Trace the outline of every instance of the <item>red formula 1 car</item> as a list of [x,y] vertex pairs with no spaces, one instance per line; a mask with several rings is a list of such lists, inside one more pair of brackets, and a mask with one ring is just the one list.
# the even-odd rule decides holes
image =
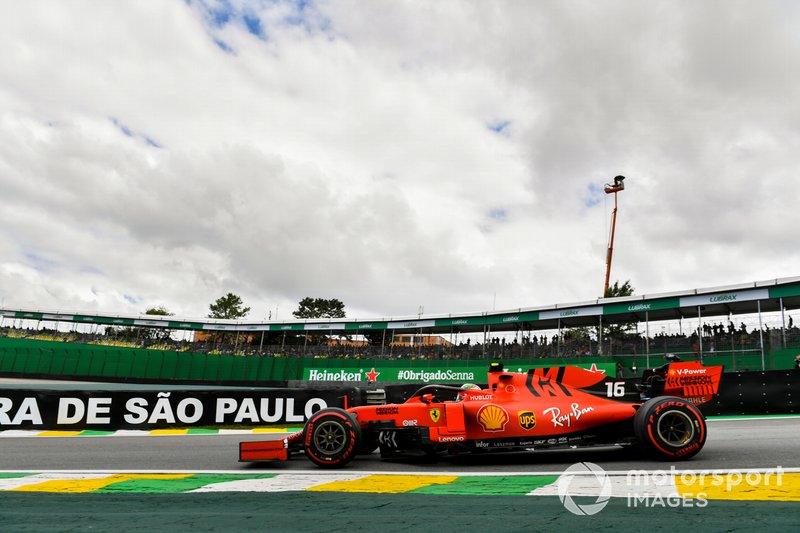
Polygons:
[[423,386],[402,404],[370,405],[346,409],[329,408],[318,411],[307,421],[303,430],[276,441],[240,442],[240,461],[287,460],[292,454],[303,452],[313,462],[322,467],[342,467],[360,453],[370,453],[379,447],[383,457],[404,454],[430,454],[486,451],[623,445],[641,445],[657,458],[676,460],[689,458],[699,452],[706,441],[707,431],[704,417],[696,406],[710,401],[717,392],[723,367],[705,367],[696,362],[673,362],[645,373],[641,383],[635,384],[576,367],[535,368],[525,373],[504,372],[501,363],[492,363],[488,375],[488,387],[432,385]]

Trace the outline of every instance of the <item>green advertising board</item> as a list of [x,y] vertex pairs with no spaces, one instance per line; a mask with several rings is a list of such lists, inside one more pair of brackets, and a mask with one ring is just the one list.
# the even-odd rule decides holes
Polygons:
[[455,382],[460,383],[478,381],[485,381],[485,370],[481,368],[460,367],[396,368],[381,366],[354,368],[305,368],[303,372],[303,379],[311,381],[349,381],[372,382]]
[[796,296],[800,296],[800,285],[790,285],[788,286],[774,287],[769,289],[769,294],[770,298],[776,298]]
[[681,305],[679,298],[668,298],[658,300],[646,301],[628,302],[620,304],[609,304],[603,306],[603,315],[623,313],[642,313],[656,310],[677,308]]
[[[486,369],[481,367],[454,367],[396,368],[385,366],[367,366],[359,368],[322,368],[306,367],[303,371],[303,380],[312,381],[357,382],[378,382],[443,383],[486,382]],[[601,363],[599,364],[581,364],[575,366],[614,377],[616,372],[616,366],[612,363]],[[513,372],[527,372],[528,368],[544,367],[549,365],[528,365],[518,368],[509,362],[507,370]]]

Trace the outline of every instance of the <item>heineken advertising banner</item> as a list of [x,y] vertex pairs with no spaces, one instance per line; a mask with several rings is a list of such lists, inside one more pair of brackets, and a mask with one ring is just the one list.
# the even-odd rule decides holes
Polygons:
[[[392,383],[396,382],[441,383],[452,382],[456,383],[473,382],[486,382],[487,366],[459,367],[398,368],[381,366],[360,368],[304,368],[303,379],[309,381],[366,382],[383,382]],[[616,366],[612,363],[603,363],[599,364],[590,364],[574,365],[584,369],[614,376],[616,371]],[[520,367],[515,367],[512,361],[506,364],[507,370],[513,372],[526,372],[530,368],[551,366],[553,365],[539,365]]]
[[345,369],[339,368],[304,368],[303,380],[314,381],[376,382],[456,382],[460,383],[475,381],[480,378],[485,380],[485,369],[477,367],[402,368],[382,367],[377,366],[366,368],[349,368]]
[[356,401],[354,388],[336,390],[287,389],[238,391],[226,390],[187,391],[126,391],[0,390],[0,430],[19,429],[50,429],[69,430],[88,429],[103,430],[232,425],[287,424],[301,424],[316,411],[328,407],[344,407],[344,396],[349,396],[348,406]]

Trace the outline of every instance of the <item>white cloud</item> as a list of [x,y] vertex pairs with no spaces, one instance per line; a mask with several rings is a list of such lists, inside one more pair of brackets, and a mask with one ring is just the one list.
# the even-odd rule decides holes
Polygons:
[[[590,192],[620,173],[628,177],[620,208],[612,278],[630,279],[640,294],[795,275],[799,257],[792,240],[800,221],[794,200],[798,189],[800,46],[795,30],[800,14],[791,2],[731,3],[541,2],[318,2],[302,8],[290,2],[187,3],[175,1],[99,5],[93,2],[27,3],[0,23],[0,150],[0,292],[6,304],[128,312],[159,304],[183,315],[206,315],[208,303],[228,291],[240,293],[259,319],[279,305],[284,319],[303,296],[341,298],[353,317],[413,315],[421,304],[431,313],[523,307],[596,298],[602,283],[611,198]],[[242,17],[261,21],[254,36]]]

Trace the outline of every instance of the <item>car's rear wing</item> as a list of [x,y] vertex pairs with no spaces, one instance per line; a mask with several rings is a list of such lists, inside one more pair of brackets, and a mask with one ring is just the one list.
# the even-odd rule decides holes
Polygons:
[[718,393],[724,366],[704,366],[695,360],[687,362],[674,362],[667,365],[663,376],[664,382],[663,395],[683,397],[696,405],[701,405],[711,401]]

